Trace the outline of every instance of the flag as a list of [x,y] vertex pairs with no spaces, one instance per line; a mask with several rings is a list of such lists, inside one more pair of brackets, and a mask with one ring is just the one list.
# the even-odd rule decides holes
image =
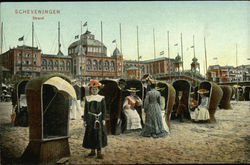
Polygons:
[[24,36],[22,36],[22,37],[17,40],[19,41],[23,41],[24,40]]
[[163,55],[164,53],[164,51],[162,51],[161,50],[160,55]]
[[75,39],[78,39],[79,37],[79,35],[77,35],[76,34]]
[[139,56],[139,59],[142,59],[142,56]]
[[87,20],[83,25],[84,27],[87,26]]
[[217,57],[212,58],[215,60],[217,60]]
[[173,46],[178,46],[178,43],[177,43]]
[[116,41],[117,40],[113,40],[112,43],[115,43]]
[[194,48],[194,46],[191,46],[191,48]]

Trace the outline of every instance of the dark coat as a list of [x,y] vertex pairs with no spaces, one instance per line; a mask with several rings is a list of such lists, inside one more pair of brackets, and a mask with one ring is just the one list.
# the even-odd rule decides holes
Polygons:
[[[106,106],[105,99],[103,96],[102,99],[98,101],[99,100],[92,100],[92,101],[86,98],[85,101],[84,120],[87,123],[82,146],[85,148],[94,149],[99,149],[103,147],[107,146],[107,139],[106,126],[102,124],[102,120],[105,120],[106,118]],[[96,114],[102,113],[99,118],[100,126],[99,130],[94,128],[95,119],[96,119],[94,115],[88,113],[90,112]]]

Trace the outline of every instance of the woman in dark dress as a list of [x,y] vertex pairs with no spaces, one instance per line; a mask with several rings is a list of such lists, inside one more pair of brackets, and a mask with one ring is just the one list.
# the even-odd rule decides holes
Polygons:
[[91,157],[96,155],[95,150],[96,148],[97,152],[97,158],[102,159],[104,155],[102,154],[101,153],[101,148],[107,146],[107,136],[105,124],[106,110],[106,105],[104,96],[98,95],[99,89],[102,85],[96,80],[91,80],[89,83],[89,87],[91,92],[91,96],[86,96],[85,101],[85,105],[84,114],[83,118],[85,127],[86,127],[82,146],[85,148],[91,149],[91,152],[87,156]]

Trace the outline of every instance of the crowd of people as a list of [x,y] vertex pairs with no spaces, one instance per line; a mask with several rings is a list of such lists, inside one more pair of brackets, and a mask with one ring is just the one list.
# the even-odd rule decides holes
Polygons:
[[[130,94],[123,99],[121,107],[122,111],[120,115],[124,115],[126,120],[125,129],[126,131],[123,133],[134,131],[140,131],[140,136],[145,137],[161,138],[170,135],[169,129],[166,123],[165,98],[161,95],[160,91],[165,89],[157,86],[157,81],[152,79],[147,79],[147,83],[146,94],[144,101],[135,93],[141,91],[135,87],[131,87],[128,89],[126,89]],[[107,138],[106,121],[105,123],[106,115],[106,109],[105,96],[100,95],[98,94],[99,90],[103,87],[101,83],[96,80],[91,80],[88,85],[89,87],[90,95],[85,97],[84,115],[82,116],[83,118],[85,129],[84,137],[82,146],[85,148],[91,149],[90,153],[86,156],[91,157],[97,154],[97,158],[101,159],[105,156],[101,152],[101,148],[107,146]],[[193,122],[202,121],[206,121],[209,119],[208,104],[208,98],[205,94],[209,92],[205,89],[200,89],[198,92],[202,98],[199,105],[196,99],[192,96],[189,101],[191,110],[190,113],[191,118]],[[184,103],[186,98],[183,95],[183,91],[179,91],[175,101],[175,106],[177,109],[177,114],[180,118],[182,122],[185,112],[189,111],[187,107]],[[121,90],[125,90],[126,83],[124,79],[120,79],[118,83],[118,88]],[[145,121],[143,122],[141,115],[135,107],[143,106],[145,115]],[[121,121],[121,117],[119,115],[117,123]],[[191,92],[191,97],[193,94]]]
[[[145,98],[141,98],[136,94],[141,91],[134,86],[132,86],[125,90],[126,82],[123,78],[118,81],[119,96],[116,96],[121,99],[121,111],[118,115],[118,119],[114,121],[117,126],[114,134],[118,134],[122,132],[140,131],[140,136],[145,137],[161,138],[169,135],[170,134],[168,125],[166,123],[166,113],[165,98],[161,95],[160,91],[165,89],[157,86],[157,81],[150,78],[148,78],[145,85],[146,89]],[[83,147],[91,150],[87,156],[92,157],[96,155],[98,159],[103,159],[104,156],[100,149],[108,145],[106,122],[106,107],[105,96],[98,94],[103,87],[103,86],[98,80],[90,80],[88,87],[89,95],[84,96],[84,101],[81,95],[81,90],[80,86],[77,82],[71,83],[76,92],[76,98],[72,99],[71,120],[76,119],[76,112],[78,111],[83,119],[85,130],[82,146]],[[208,97],[205,95],[209,92],[205,89],[200,89],[198,92],[201,98],[200,105],[194,97],[190,97],[190,114],[191,118],[194,122],[201,121],[205,121],[209,120],[208,103],[209,105]],[[183,91],[178,91],[175,101],[174,106],[176,109],[176,115],[178,115],[181,121],[183,121],[185,113],[189,112],[189,110],[185,103],[188,99],[183,95]],[[126,91],[130,94],[122,99],[122,91]],[[141,109],[143,107],[145,115],[145,119],[143,121]],[[121,122],[124,122],[125,131],[121,131]],[[84,111],[81,105],[81,99],[84,104]],[[126,120],[121,120],[123,115]]]

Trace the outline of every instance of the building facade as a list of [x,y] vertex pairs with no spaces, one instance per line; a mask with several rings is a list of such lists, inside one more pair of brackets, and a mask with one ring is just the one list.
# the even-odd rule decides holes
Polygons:
[[68,48],[68,52],[69,54],[72,58],[73,63],[72,74],[76,79],[81,79],[85,82],[87,82],[91,79],[95,79],[100,80],[106,78],[112,79],[116,79],[122,77],[123,56],[118,49],[119,48],[116,48],[111,56],[107,56],[107,49],[105,45],[101,42],[97,40],[95,40],[95,36],[89,31],[88,30],[83,34],[82,34],[79,40],[72,43]]
[[208,79],[209,81],[220,82],[229,82],[246,81],[250,81],[250,65],[242,65],[237,67],[229,66],[211,65],[213,66],[209,66],[207,73]]

